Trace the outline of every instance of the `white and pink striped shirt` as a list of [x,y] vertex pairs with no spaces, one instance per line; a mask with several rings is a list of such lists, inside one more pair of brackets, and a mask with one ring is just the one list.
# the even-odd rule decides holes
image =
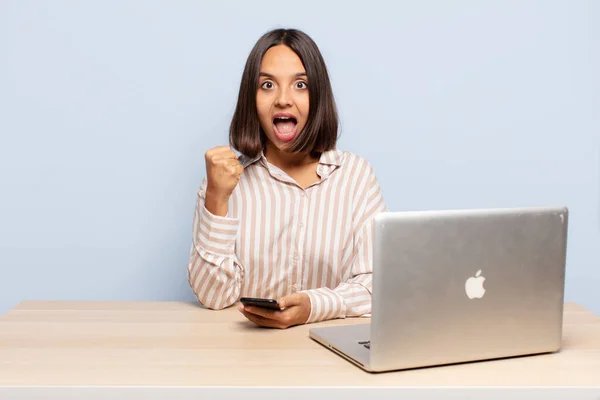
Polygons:
[[306,188],[300,186],[282,170],[267,161],[263,154],[254,159],[240,158],[245,169],[229,200],[227,217],[214,216],[204,206],[206,178],[199,190],[193,225],[193,240],[188,267],[189,283],[200,303],[209,308],[220,309],[230,306],[242,297],[278,298],[300,291],[307,293],[310,299],[311,311],[308,322],[369,314],[371,310],[373,218],[376,214],[386,210],[380,187],[372,168],[366,160],[354,154],[337,150],[322,153],[317,170],[320,180]]

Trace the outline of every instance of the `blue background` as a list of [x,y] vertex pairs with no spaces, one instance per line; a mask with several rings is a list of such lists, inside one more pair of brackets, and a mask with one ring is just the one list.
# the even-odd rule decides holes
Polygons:
[[187,264],[196,191],[204,175],[204,151],[225,143],[245,59],[259,35],[278,26],[304,29],[318,43],[328,65],[342,120],[341,148],[358,153],[373,163],[390,210],[411,210],[549,205],[567,205],[571,210],[565,300],[578,302],[600,315],[600,199],[600,1],[403,1],[204,2],[196,1],[1,1],[0,6],[0,314],[26,299],[195,300],[187,282]]

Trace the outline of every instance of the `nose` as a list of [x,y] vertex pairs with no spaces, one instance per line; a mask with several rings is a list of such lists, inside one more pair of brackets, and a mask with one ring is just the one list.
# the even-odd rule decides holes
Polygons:
[[284,87],[282,87],[277,93],[275,105],[279,107],[284,107],[291,106],[291,97],[288,89]]

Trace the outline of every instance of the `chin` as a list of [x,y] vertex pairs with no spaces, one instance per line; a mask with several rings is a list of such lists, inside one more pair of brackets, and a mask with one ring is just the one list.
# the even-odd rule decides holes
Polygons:
[[274,143],[275,146],[279,151],[291,154],[293,153],[290,148],[291,144],[291,142],[284,143],[278,142],[280,143]]

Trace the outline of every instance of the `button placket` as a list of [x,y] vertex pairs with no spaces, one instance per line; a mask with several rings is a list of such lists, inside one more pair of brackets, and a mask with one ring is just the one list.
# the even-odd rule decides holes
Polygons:
[[294,249],[294,253],[292,257],[293,261],[293,268],[292,285],[291,287],[294,292],[298,291],[302,289],[303,271],[303,263],[304,245],[306,237],[306,233],[305,229],[306,223],[306,219],[308,215],[308,206],[309,200],[307,192],[304,190],[300,200],[301,204],[300,208],[300,212],[298,216],[298,226],[299,226],[297,247]]

